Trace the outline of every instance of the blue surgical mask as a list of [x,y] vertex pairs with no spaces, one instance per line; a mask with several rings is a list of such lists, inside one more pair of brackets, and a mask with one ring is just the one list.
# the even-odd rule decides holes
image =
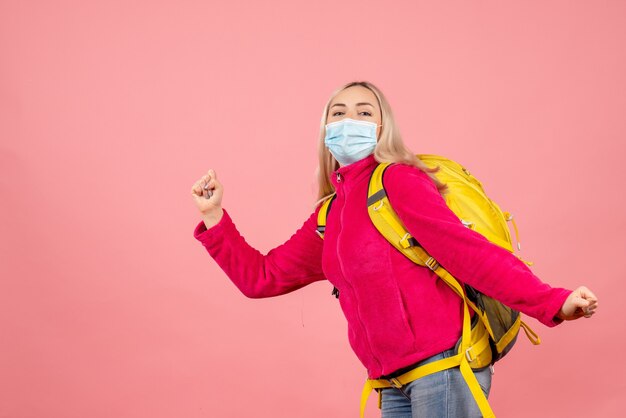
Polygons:
[[325,145],[337,161],[342,165],[347,165],[353,163],[362,159],[373,153],[377,143],[376,130],[378,126],[383,126],[372,122],[346,118],[326,125]]

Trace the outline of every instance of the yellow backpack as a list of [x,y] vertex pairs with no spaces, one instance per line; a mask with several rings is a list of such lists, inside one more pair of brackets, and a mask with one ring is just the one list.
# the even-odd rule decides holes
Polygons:
[[[379,393],[379,409],[381,405],[382,395],[381,389],[387,387],[400,387],[423,376],[453,367],[458,366],[484,417],[495,417],[481,388],[472,370],[490,366],[507,354],[515,342],[521,326],[531,342],[536,345],[540,343],[539,337],[521,320],[520,313],[485,295],[468,285],[462,285],[419,245],[418,241],[408,232],[389,202],[383,184],[384,171],[391,163],[380,163],[372,173],[369,184],[367,205],[370,217],[375,226],[390,243],[414,262],[432,270],[464,300],[463,330],[455,356],[421,366],[392,379],[367,379],[362,393],[361,412],[362,418],[370,391],[376,389]],[[460,219],[464,225],[483,235],[490,241],[512,252],[513,246],[507,222],[512,220],[519,250],[518,231],[511,214],[502,211],[498,205],[487,197],[479,180],[472,176],[466,168],[451,160],[437,155],[417,154],[418,158],[430,167],[440,166],[437,177],[449,187],[444,197],[447,205]],[[324,201],[318,215],[318,234],[323,238],[328,211],[335,196]],[[469,307],[475,312],[474,321],[470,322]],[[334,287],[333,293],[338,299],[339,291]],[[529,265],[533,263],[522,260]]]

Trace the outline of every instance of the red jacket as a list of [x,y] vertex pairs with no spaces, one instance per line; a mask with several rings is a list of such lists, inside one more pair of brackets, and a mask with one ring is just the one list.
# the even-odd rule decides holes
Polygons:
[[[244,295],[253,298],[270,297],[290,292],[316,281],[327,279],[340,290],[339,302],[347,320],[350,345],[367,370],[369,378],[379,378],[454,346],[461,334],[462,316],[462,300],[429,269],[415,264],[388,243],[371,222],[366,205],[368,180],[377,163],[373,155],[338,169],[330,178],[338,194],[330,209],[323,241],[316,233],[318,207],[289,239],[264,255],[249,245],[239,233],[226,210],[220,222],[208,230],[202,221],[195,227],[194,235]],[[522,261],[508,251],[490,242],[480,234],[467,228],[449,208],[428,175],[419,169],[405,164],[392,164],[385,172],[385,186],[389,200],[409,231],[431,255],[458,279],[549,326],[556,326],[560,321],[555,316],[571,291],[563,288],[553,288],[539,280]]]

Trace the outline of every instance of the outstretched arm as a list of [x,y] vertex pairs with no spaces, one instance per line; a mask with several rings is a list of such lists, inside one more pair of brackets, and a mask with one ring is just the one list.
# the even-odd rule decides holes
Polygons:
[[466,227],[448,206],[427,174],[415,167],[400,163],[391,165],[386,171],[384,179],[388,197],[394,209],[408,230],[429,253],[458,280],[467,284],[513,308],[536,318],[548,326],[554,326],[566,319],[574,319],[581,316],[582,308],[588,309],[591,315],[597,307],[597,301],[591,292],[580,291],[572,296],[572,291],[564,288],[556,288],[544,283],[529,269],[527,265],[507,250],[492,243],[482,235]]

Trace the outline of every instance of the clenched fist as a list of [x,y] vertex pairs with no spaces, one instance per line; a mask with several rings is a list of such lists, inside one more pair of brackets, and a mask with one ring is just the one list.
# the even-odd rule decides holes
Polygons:
[[588,288],[581,286],[573,291],[565,301],[561,309],[557,315],[558,318],[565,320],[573,320],[582,317],[590,318],[596,311],[598,306],[598,299]]
[[207,229],[219,222],[223,214],[221,205],[223,194],[223,186],[218,180],[214,170],[210,169],[207,173],[194,183],[191,189],[191,193],[195,203],[201,214]]

